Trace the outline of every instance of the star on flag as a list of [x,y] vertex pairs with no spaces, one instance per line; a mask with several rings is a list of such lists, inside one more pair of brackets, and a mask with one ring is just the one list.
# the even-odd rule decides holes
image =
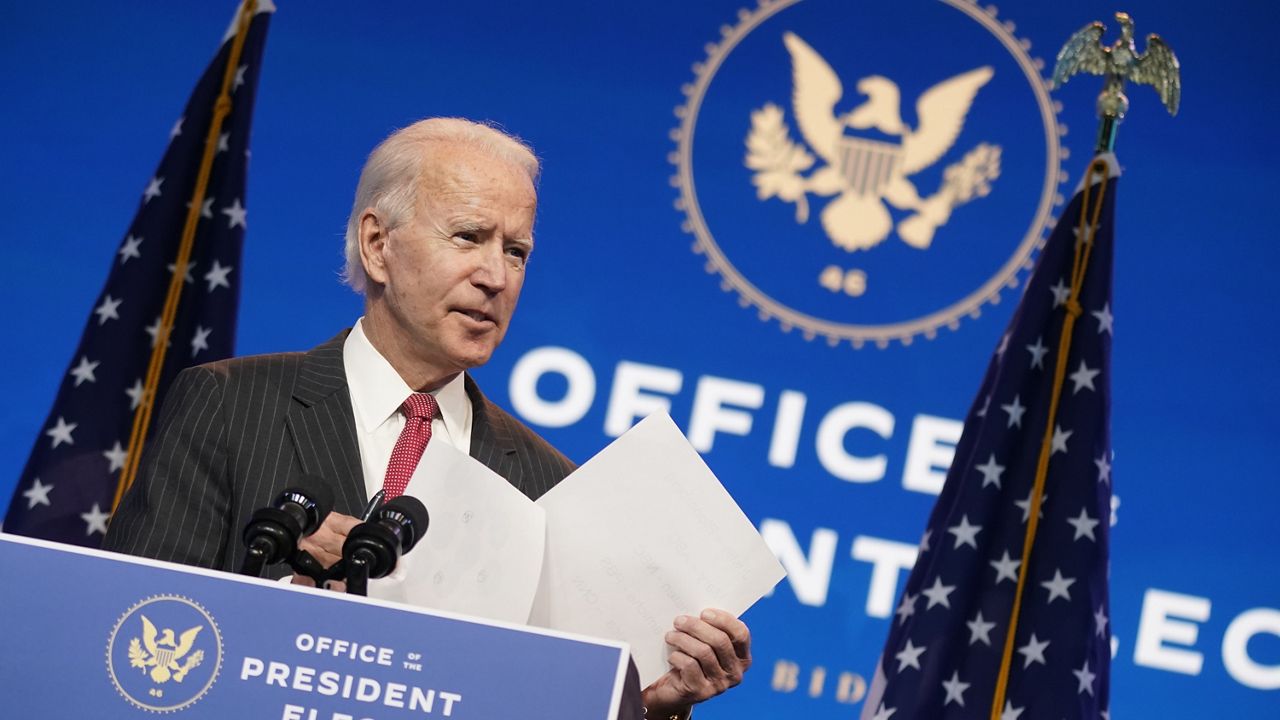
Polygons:
[[1000,559],[988,562],[997,571],[996,583],[997,585],[1006,579],[1016,584],[1018,576],[1017,574],[1021,561],[1012,559],[1006,549]]
[[121,265],[126,264],[131,258],[140,258],[141,254],[139,249],[144,238],[128,235],[119,251]]
[[215,288],[222,287],[230,288],[230,284],[228,281],[228,275],[234,269],[230,266],[223,267],[215,258],[211,270],[202,277],[208,282],[207,292],[212,292]]
[[1012,428],[1016,427],[1020,428],[1022,424],[1022,417],[1027,407],[1021,405],[1019,396],[1015,395],[1012,403],[1000,406],[1008,415],[1008,427]]
[[108,472],[115,472],[123,468],[127,458],[127,453],[121,445],[120,441],[116,441],[112,448],[102,453],[109,463]]
[[103,325],[109,320],[119,320],[119,314],[118,310],[123,301],[120,299],[113,299],[110,294],[106,294],[101,304],[93,311],[98,317],[98,322],[99,326]]
[[28,509],[32,509],[38,505],[43,505],[47,506],[51,505],[49,494],[54,487],[52,484],[46,485],[37,477],[30,488],[21,494],[28,500]]
[[958,549],[962,546],[967,545],[977,550],[977,534],[981,531],[982,526],[969,524],[967,515],[963,515],[959,524],[948,528],[948,532],[955,536],[955,541],[954,548]]
[[212,329],[197,326],[195,333],[191,341],[192,355],[194,357],[200,352],[209,348],[208,339]]
[[241,205],[240,199],[236,198],[231,206],[223,208],[221,212],[228,217],[228,229],[239,227],[245,229],[246,225],[247,210]]
[[990,454],[986,463],[976,466],[977,470],[983,474],[983,481],[982,488],[992,484],[999,490],[1001,486],[1001,476],[1005,470],[1004,466],[997,464],[994,452]]
[[154,177],[149,183],[147,187],[144,191],[144,205],[148,203],[152,200],[162,195],[161,187],[164,181],[164,177]]
[[912,641],[908,639],[903,649],[894,656],[899,662],[898,668],[899,672],[908,667],[919,670],[921,668],[919,659],[927,647],[917,647],[913,645]]
[[105,535],[107,530],[107,524],[110,514],[100,509],[99,504],[94,503],[91,510],[88,512],[80,514],[81,519],[86,523],[85,535],[90,535],[97,533]]
[[70,445],[74,444],[72,433],[78,427],[78,423],[68,423],[60,415],[55,426],[47,430],[45,434],[52,439],[51,448],[56,448],[64,443]]
[[95,370],[102,363],[98,362],[91,362],[87,357],[82,356],[78,365],[68,373],[75,378],[75,386],[78,387],[85,382],[96,382]]

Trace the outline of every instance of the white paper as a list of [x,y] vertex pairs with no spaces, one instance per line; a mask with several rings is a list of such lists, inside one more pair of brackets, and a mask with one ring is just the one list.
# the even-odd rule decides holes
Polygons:
[[539,579],[545,543],[544,511],[492,470],[446,443],[429,443],[404,493],[422,500],[430,515],[428,529],[418,545],[401,558],[392,576],[370,582],[367,594],[371,597],[520,624],[527,623]]
[[677,616],[715,607],[739,615],[783,579],[785,572],[753,526],[667,414],[659,414],[642,421],[537,501],[546,512],[547,542],[541,581],[530,624],[628,642],[638,667],[643,688],[667,672],[670,651],[663,638]]

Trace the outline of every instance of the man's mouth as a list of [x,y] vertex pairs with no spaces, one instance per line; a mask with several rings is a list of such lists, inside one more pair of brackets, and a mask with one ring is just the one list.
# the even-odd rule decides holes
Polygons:
[[477,322],[482,323],[487,322],[496,324],[496,322],[492,316],[482,311],[457,308],[454,311],[459,313]]

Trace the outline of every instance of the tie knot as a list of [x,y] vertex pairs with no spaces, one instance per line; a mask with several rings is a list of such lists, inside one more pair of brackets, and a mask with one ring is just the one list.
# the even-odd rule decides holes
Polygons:
[[438,411],[438,405],[435,397],[427,393],[412,393],[402,405],[402,410],[407,418],[417,418],[429,422],[435,417]]

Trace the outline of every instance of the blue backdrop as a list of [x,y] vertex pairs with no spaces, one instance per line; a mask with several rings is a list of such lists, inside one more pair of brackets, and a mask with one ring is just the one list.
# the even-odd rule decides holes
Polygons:
[[[872,579],[917,541],[934,498],[930,486],[1018,296],[1024,264],[1060,196],[1075,187],[1094,143],[1096,79],[1079,77],[1050,96],[1026,74],[1087,22],[1128,10],[1140,36],[1159,31],[1181,56],[1185,91],[1181,114],[1170,120],[1149,88],[1137,88],[1117,146],[1125,172],[1117,207],[1113,428],[1116,508],[1112,539],[1113,717],[1277,717],[1280,705],[1280,570],[1275,559],[1280,495],[1272,462],[1276,368],[1273,202],[1278,190],[1276,5],[1265,2],[1002,3],[995,19],[966,3],[802,1],[751,7],[718,1],[632,3],[285,3],[271,24],[254,121],[238,353],[310,348],[355,320],[361,300],[338,282],[342,230],[363,156],[389,131],[426,115],[446,114],[493,120],[529,141],[545,160],[535,255],[513,330],[491,364],[475,373],[488,393],[580,462],[601,448],[653,397],[661,399],[789,567],[792,576],[745,617],[754,630],[756,664],[743,687],[707,706],[699,717],[850,717],[874,666],[898,589]],[[0,498],[10,494],[138,201],[196,78],[211,58],[233,11],[232,4],[7,3],[0,39],[0,137],[5,138],[0,215],[6,218],[8,276],[0,295],[8,316],[0,418]],[[788,31],[803,39],[843,80],[842,114],[860,107],[857,79],[880,74],[897,83],[905,124],[918,126],[917,97],[956,74],[991,67],[953,148],[911,179],[930,198],[978,145],[1000,146],[1000,163],[987,192],[957,203],[926,249],[909,245],[893,230],[874,246],[847,252],[825,230],[821,216],[833,197],[808,192],[809,220],[797,223],[796,184],[781,170],[770,179],[793,194],[759,199],[745,160],[753,115],[774,103],[796,155],[814,157],[805,177],[824,165],[795,121]],[[756,115],[760,136],[785,149],[767,115]],[[830,440],[820,430],[843,422],[853,429]]]

